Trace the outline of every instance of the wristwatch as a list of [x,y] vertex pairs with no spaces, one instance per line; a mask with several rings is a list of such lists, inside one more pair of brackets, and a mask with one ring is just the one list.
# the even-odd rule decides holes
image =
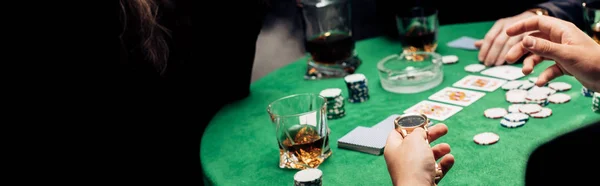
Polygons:
[[543,15],[548,16],[549,14],[548,10],[541,8],[533,8],[526,11],[531,12],[537,15]]
[[427,133],[427,125],[429,121],[426,115],[422,114],[414,113],[409,113],[401,115],[394,120],[395,128],[401,135],[403,138],[410,134],[414,129],[419,128],[423,128]]

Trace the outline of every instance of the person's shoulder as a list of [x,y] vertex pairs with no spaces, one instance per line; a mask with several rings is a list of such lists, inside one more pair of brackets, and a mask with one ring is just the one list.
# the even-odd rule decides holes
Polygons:
[[572,185],[576,183],[586,184],[595,180],[589,178],[594,177],[597,172],[594,168],[600,167],[600,161],[593,159],[596,147],[600,141],[600,121],[598,121],[559,136],[537,147],[531,154],[527,162],[526,175],[526,185],[540,185],[551,184],[559,182],[567,182]]

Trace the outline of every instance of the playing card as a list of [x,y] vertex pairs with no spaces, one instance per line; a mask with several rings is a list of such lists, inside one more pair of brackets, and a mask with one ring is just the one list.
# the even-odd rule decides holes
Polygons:
[[462,37],[448,43],[447,42],[447,46],[455,48],[465,49],[470,50],[477,50],[474,43],[478,40],[477,39],[466,36],[464,36]]
[[500,79],[487,77],[472,75],[468,75],[452,85],[455,87],[465,88],[468,89],[479,90],[483,91],[492,92],[503,85],[503,84],[507,82],[508,81]]
[[387,117],[387,118],[381,121],[375,125],[370,128],[373,128],[388,131],[388,132],[395,129],[394,122],[395,119],[401,115],[398,114],[394,114]]
[[498,66],[490,68],[487,69],[481,72],[481,74],[489,76],[496,77],[509,80],[515,80],[525,76],[526,75],[522,73],[522,69],[518,67],[508,65],[504,65],[502,66]]
[[387,138],[390,131],[386,131],[373,128],[358,126],[350,132],[345,135],[338,140],[338,148],[342,148],[377,155],[381,155],[386,144]]
[[462,106],[467,106],[471,104],[479,99],[485,95],[485,93],[467,90],[449,87],[447,87],[443,89],[434,94],[429,97],[430,100],[438,101]]
[[404,113],[420,113],[426,115],[428,118],[440,121],[443,121],[453,115],[462,110],[462,107],[449,105],[435,102],[429,101],[424,100],[404,111]]

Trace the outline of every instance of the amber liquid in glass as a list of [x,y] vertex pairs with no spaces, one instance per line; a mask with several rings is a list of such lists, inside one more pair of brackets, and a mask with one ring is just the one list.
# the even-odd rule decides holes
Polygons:
[[310,167],[298,167],[294,165],[286,165],[298,169],[311,168],[315,168],[319,166],[331,153],[327,139],[329,135],[320,136],[317,131],[316,127],[309,125],[302,125],[302,127],[298,129],[295,135],[291,136],[293,140],[288,137],[282,142],[283,146],[283,150],[280,146],[280,152],[282,156],[285,152],[290,157],[294,156],[301,162],[309,166]]

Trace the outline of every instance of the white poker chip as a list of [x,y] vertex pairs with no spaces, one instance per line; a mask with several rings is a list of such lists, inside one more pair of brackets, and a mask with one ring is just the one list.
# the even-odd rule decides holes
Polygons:
[[566,91],[572,88],[573,87],[569,84],[564,82],[553,82],[548,84],[548,87],[557,91]]
[[503,118],[509,112],[506,109],[502,108],[489,108],[484,111],[484,116],[488,118],[493,119]]
[[365,75],[364,74],[356,73],[355,74],[351,74],[344,77],[344,80],[348,83],[354,83],[358,82],[365,81],[367,80]]
[[458,56],[454,55],[447,55],[442,57],[442,63],[445,64],[450,64],[457,63],[459,59]]
[[314,168],[309,168],[297,172],[294,176],[294,185],[321,185],[322,181],[322,176],[323,174],[321,170]]
[[524,90],[528,90],[533,87],[535,86],[535,84],[531,82],[527,81],[523,81],[522,85],[519,88],[519,89]]
[[521,112],[519,110],[520,107],[524,105],[525,104],[513,104],[508,107],[508,112],[511,113],[517,113]]
[[[504,120],[510,121],[512,122],[516,122],[527,121],[529,119],[529,115],[522,113],[510,113],[504,116]],[[520,108],[519,110],[521,110]]]
[[501,120],[500,123],[503,126],[509,128],[514,128],[521,127],[521,126],[525,125],[526,121],[522,121],[512,122],[514,121]]
[[532,77],[528,78],[528,80],[529,81],[535,84],[536,83],[538,78],[536,77]]
[[548,97],[548,101],[555,104],[559,104],[569,102],[571,100],[571,96],[568,95],[563,93],[556,93],[558,94],[554,94]]
[[484,133],[480,133],[474,136],[473,139],[476,144],[483,145],[489,145],[494,144],[499,141],[500,137],[496,134],[491,132],[482,132]]
[[535,86],[528,90],[529,94],[540,94],[551,95],[557,92],[555,91],[557,90],[552,89],[548,87],[541,87]]
[[327,98],[335,98],[341,95],[342,94],[342,90],[338,88],[327,88],[329,89],[325,89],[320,92],[320,96]]
[[515,104],[524,103],[526,102],[526,99],[525,99],[527,95],[528,94],[526,90],[514,89],[506,92],[506,98],[507,102]]
[[548,117],[552,115],[552,110],[549,108],[542,108],[542,110],[540,112],[532,114],[530,114],[531,117],[538,118],[544,118]]
[[532,114],[540,112],[542,109],[542,107],[540,105],[536,104],[524,104],[526,105],[522,105],[519,109],[520,112],[526,114]]
[[485,65],[479,64],[471,64],[464,67],[465,72],[466,71],[469,72],[479,72],[485,69],[486,67]]
[[518,89],[523,83],[523,81],[519,80],[513,80],[515,81],[510,81],[504,84],[501,88],[504,90],[509,90]]

